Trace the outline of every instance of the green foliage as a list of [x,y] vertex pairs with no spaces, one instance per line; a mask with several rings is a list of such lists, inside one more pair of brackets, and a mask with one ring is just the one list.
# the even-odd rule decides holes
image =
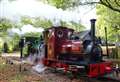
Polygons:
[[24,57],[27,57],[28,55],[28,46],[25,46],[23,49],[23,53]]
[[40,37],[41,33],[39,32],[34,33],[36,32],[29,32],[31,33],[27,33],[23,36],[26,37]]
[[[11,40],[7,41],[7,43],[8,47],[7,52],[10,53],[14,51],[14,44],[13,40]],[[3,46],[2,48],[4,48]]]
[[32,18],[24,16],[25,17],[21,17],[21,21],[22,25],[30,24],[34,26],[34,27],[38,27],[47,28],[51,26],[52,26],[52,22],[49,20],[37,17],[38,18]]
[[120,13],[113,11],[106,7],[101,5],[97,5],[97,13],[98,17],[97,24],[97,33],[98,35],[103,37],[104,39],[105,37],[104,28],[107,27],[108,39],[112,41],[118,41],[119,37],[118,39],[118,35],[120,35]]
[[60,8],[64,9],[68,8],[72,6],[73,0],[49,0],[48,3],[50,3],[52,5],[58,7],[56,8]]
[[[28,17],[22,17],[22,21],[21,21],[23,24],[30,24],[33,25],[34,27],[42,27],[42,28],[48,28],[54,25],[53,24],[52,21],[49,20],[47,19],[43,19],[43,18],[28,18]],[[79,23],[76,23],[72,21],[71,22],[60,21],[60,24],[61,26],[64,26],[69,28],[73,28],[74,30],[76,30],[76,31],[80,31],[86,28],[82,24]],[[31,36],[31,34],[33,34],[34,35],[35,33],[25,34],[25,35],[30,35]],[[37,33],[36,34],[37,34]]]
[[0,18],[0,31],[4,32],[8,30],[6,29],[12,28],[12,24],[14,24],[9,20],[4,18]]
[[20,36],[16,34],[12,37],[5,36],[7,37],[2,37],[0,42],[1,42],[0,48],[0,52],[2,52],[4,48],[3,43],[6,42],[8,46],[8,48],[7,52],[10,53],[14,51],[20,50],[19,49],[19,42]]
[[85,25],[84,27],[83,25],[79,23],[71,22],[72,26],[75,30],[79,32],[79,31],[83,31],[85,29]]
[[72,21],[68,23],[66,22],[60,21],[61,26],[62,26],[74,29],[74,30],[80,32],[78,31],[83,31],[85,28],[85,26],[81,25],[83,24],[77,23]]
[[1,55],[3,48],[2,50],[3,42],[3,41],[0,37],[0,53]]
[[12,41],[13,51],[15,51],[19,50],[19,44],[20,36],[16,34],[15,36],[14,34],[14,38],[13,36]]
[[120,13],[120,0],[100,0],[100,4],[101,4],[112,10]]
[[50,20],[39,18],[35,18],[33,24],[33,26],[38,27],[47,28],[52,26],[52,22]]
[[[81,5],[86,5],[86,2],[89,6],[89,4],[88,1],[89,3],[90,1],[90,5],[92,1],[94,2],[96,0],[86,0],[87,1],[81,0],[39,0],[41,1],[48,4],[55,6],[57,8],[62,8],[64,10],[68,9],[72,9],[76,8]],[[84,1],[85,3],[81,3]]]
[[[3,43],[6,42],[9,44],[8,47],[9,45],[8,52],[11,52],[13,50],[13,46],[11,42],[11,40],[12,39],[8,38],[8,35],[7,30],[13,27],[14,27],[14,23],[9,20],[5,18],[1,18],[0,21],[0,32],[1,30],[0,34],[0,38],[2,42],[1,41],[0,52],[4,51],[3,50]],[[14,40],[15,40],[15,39],[14,38]]]
[[118,58],[120,58],[120,47],[118,47]]
[[99,4],[103,5],[108,8],[112,10],[120,13],[120,0],[41,0],[39,1],[44,1],[42,2],[58,7],[56,8],[61,8],[65,10],[66,9],[72,9],[76,8],[80,6],[85,6],[86,5],[90,7],[91,6],[96,6],[94,5]]
[[32,24],[32,19],[29,17],[23,16],[22,18],[21,16],[21,21],[22,25],[31,24]]

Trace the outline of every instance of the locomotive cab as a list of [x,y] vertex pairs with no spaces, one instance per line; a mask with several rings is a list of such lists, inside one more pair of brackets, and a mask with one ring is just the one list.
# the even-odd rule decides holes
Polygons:
[[62,48],[61,50],[62,47],[61,47],[63,43],[65,43],[68,39],[69,37],[73,32],[75,30],[71,29],[67,29],[69,28],[58,26],[60,27],[52,27],[48,29],[46,29],[46,31],[44,33],[45,39],[45,43],[47,48],[47,52],[46,55],[47,53],[47,58],[50,59],[54,59],[58,58],[58,56],[61,52]]

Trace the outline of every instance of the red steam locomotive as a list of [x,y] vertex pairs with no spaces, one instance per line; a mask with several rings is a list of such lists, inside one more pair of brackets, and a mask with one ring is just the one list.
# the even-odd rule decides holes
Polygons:
[[78,33],[77,33],[72,29],[64,27],[59,26],[57,27],[52,27],[47,29],[43,32],[44,36],[45,48],[45,52],[44,65],[54,68],[58,68],[62,69],[66,72],[68,71],[75,72],[87,75],[89,77],[96,77],[102,75],[103,75],[112,71],[111,62],[106,62],[102,60],[102,50],[100,46],[100,42],[98,38],[95,35],[95,19],[92,19],[91,22],[91,29],[90,31],[86,31]]

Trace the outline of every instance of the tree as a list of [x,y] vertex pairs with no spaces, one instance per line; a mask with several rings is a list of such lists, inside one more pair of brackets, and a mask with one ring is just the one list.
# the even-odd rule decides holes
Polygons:
[[0,21],[0,31],[2,32],[6,32],[8,30],[6,29],[12,28],[13,23],[9,20],[5,18],[1,18]]
[[86,27],[79,23],[76,23],[72,21],[71,23],[72,27],[73,28],[77,31],[80,32],[78,31],[83,31],[85,28]]
[[108,39],[114,41],[118,41],[119,38],[118,37],[120,34],[120,22],[119,24],[120,18],[120,13],[118,12],[114,12],[116,11],[110,10],[111,9],[104,7],[106,6],[98,5],[97,6],[97,13],[98,17],[97,20],[98,18],[97,25],[98,32],[97,32],[100,36],[105,37],[104,32],[104,28],[107,27],[108,35]]
[[[19,25],[5,18],[1,18],[0,21],[0,39],[2,39],[2,44],[0,45],[3,45],[4,41],[7,45],[8,43],[8,52],[12,52],[16,45],[17,45],[19,38],[20,37],[16,34],[13,34],[15,35],[11,37],[11,35],[10,37],[7,30],[13,28],[13,27],[17,27]],[[0,47],[0,50],[2,50],[2,47]],[[17,48],[18,48],[18,47],[17,46]]]
[[115,11],[120,12],[120,0],[100,0],[100,4],[101,4]]
[[65,10],[65,9],[70,8],[74,8],[79,6],[88,5],[92,5],[101,4],[115,11],[120,12],[120,0],[42,0],[45,2],[52,5],[56,6],[57,8],[61,8]]
[[27,33],[23,36],[28,37],[40,37],[41,33],[39,32],[29,32],[31,33]]
[[47,0],[49,4],[56,6],[57,8],[61,8],[65,10],[65,9],[77,6],[80,4],[76,3],[80,1],[78,0]]
[[30,24],[34,23],[32,21],[32,18],[25,16],[23,16],[22,15],[21,20],[22,25]]
[[11,28],[12,28],[13,24],[14,23],[9,20],[5,18],[0,18],[0,39],[5,40],[8,35],[7,30]]
[[52,26],[53,25],[51,21],[47,19],[37,18],[35,18],[33,24],[33,26],[37,27],[48,28]]
[[85,28],[85,26],[81,25],[83,24],[77,23],[72,21],[67,23],[68,22],[60,21],[60,25],[66,27],[74,29],[74,30],[80,32],[78,31],[83,31]]
[[21,17],[21,21],[22,25],[30,24],[34,26],[34,27],[38,27],[47,28],[52,26],[52,22],[50,20],[41,18],[39,17],[31,18],[26,16],[22,16],[24,17]]

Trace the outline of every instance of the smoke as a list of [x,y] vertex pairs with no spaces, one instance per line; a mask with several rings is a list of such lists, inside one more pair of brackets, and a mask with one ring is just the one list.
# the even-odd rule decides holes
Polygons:
[[35,63],[37,64],[32,67],[34,71],[39,72],[37,73],[42,73],[46,68],[43,63],[43,61],[45,54],[45,44],[43,43],[39,43],[41,44],[37,47],[38,53],[36,51],[33,55],[33,53],[30,53],[29,57],[27,59],[28,61],[34,64]]
[[54,23],[57,24],[55,23],[59,24],[61,20],[62,21],[68,22],[73,21],[77,23],[78,23],[82,22],[85,26],[89,26],[89,21],[92,17],[93,19],[95,15],[95,13],[96,12],[92,11],[89,13],[86,14],[84,13],[90,10],[89,6],[88,8],[81,7],[83,8],[80,7],[79,10],[80,12],[75,11],[71,11],[67,10],[57,9],[56,7],[46,4],[43,3],[39,1],[35,0],[19,0],[11,1],[5,0],[1,0],[0,5],[0,18],[4,18],[4,17],[9,19],[13,21],[20,21],[21,16],[28,16],[32,18],[33,17],[39,17],[44,18],[50,20]]
[[59,22],[60,20],[68,22],[71,21],[79,22],[80,21],[80,17],[78,13],[76,13],[68,11],[64,11],[61,9],[57,9],[56,7],[45,4],[39,1],[33,0],[18,0],[14,1],[2,0],[0,4],[0,10],[1,12],[0,17],[4,17],[8,18],[12,20],[20,20],[20,17],[23,16],[36,17],[40,17],[54,21],[58,20]]
[[16,28],[8,29],[9,36],[10,34],[11,36],[15,34],[13,33],[17,33],[19,35],[24,35],[26,33],[35,32],[39,32],[39,33],[44,31],[45,30],[41,27],[38,28],[37,26],[37,28],[29,24],[28,25],[24,25],[19,29],[20,28]]

